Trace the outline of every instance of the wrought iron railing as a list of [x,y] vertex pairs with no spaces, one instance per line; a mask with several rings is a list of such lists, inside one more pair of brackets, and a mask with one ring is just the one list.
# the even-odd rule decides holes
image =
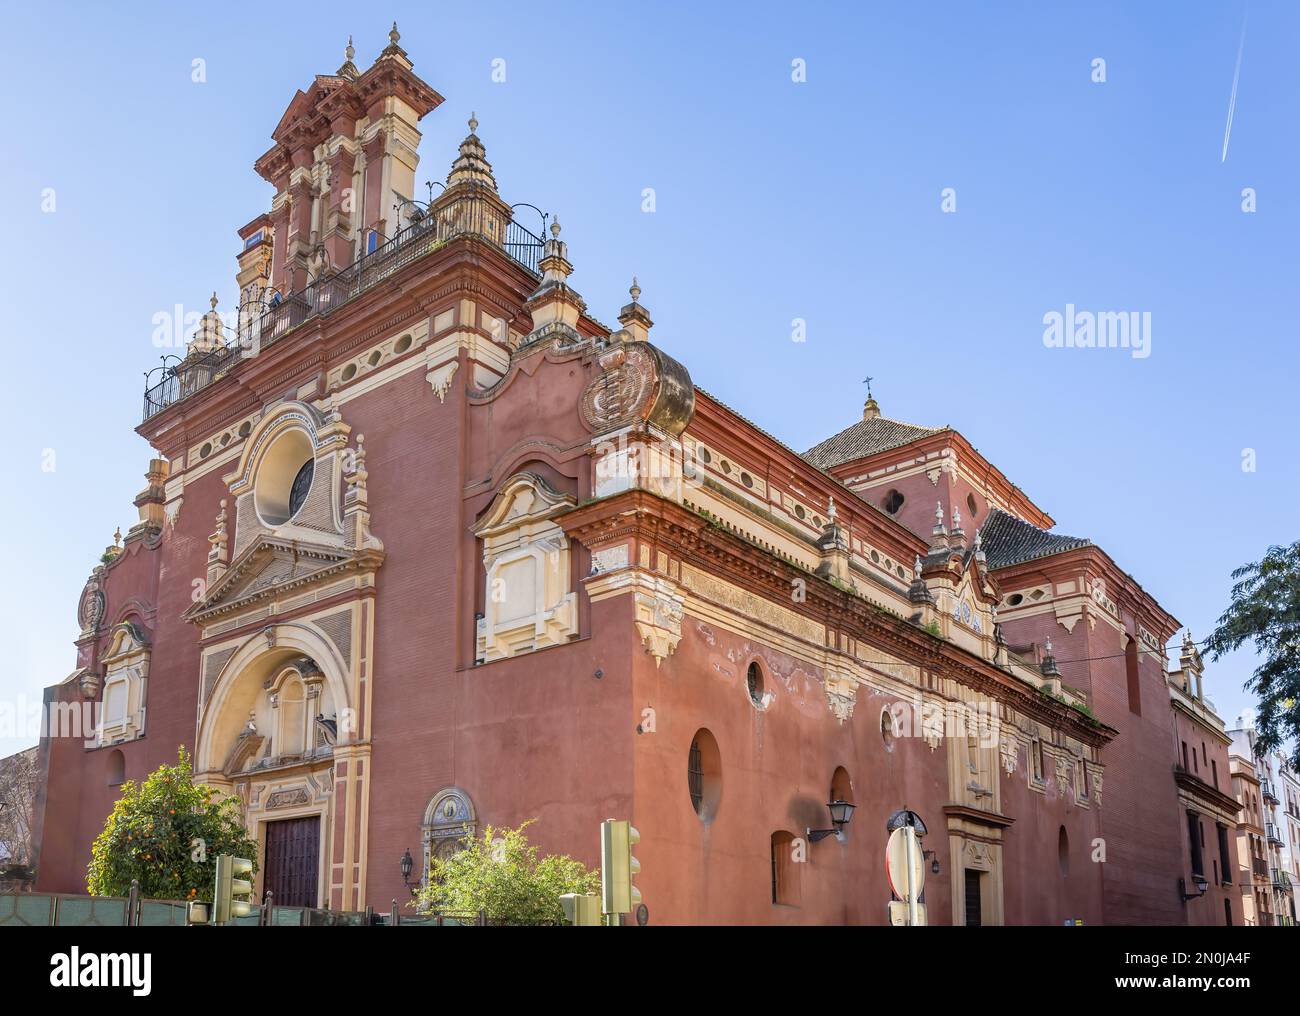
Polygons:
[[473,200],[458,202],[447,215],[424,214],[399,231],[395,236],[342,270],[317,280],[300,292],[273,296],[264,307],[242,308],[233,340],[205,354],[181,359],[171,357],[146,374],[143,414],[145,420],[223,377],[242,359],[256,355],[311,318],[327,315],[460,235],[480,235],[497,242],[510,258],[537,276],[545,240],[513,219],[507,223],[504,238],[495,238],[484,224],[492,221],[488,205]]

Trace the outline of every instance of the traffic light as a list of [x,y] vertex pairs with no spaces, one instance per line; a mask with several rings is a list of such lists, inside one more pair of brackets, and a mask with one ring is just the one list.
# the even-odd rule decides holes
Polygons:
[[640,872],[640,864],[631,852],[639,840],[639,833],[628,821],[609,819],[601,824],[601,879],[602,883],[601,908],[604,914],[622,914],[633,910],[641,903],[641,894],[631,880]]
[[600,898],[593,894],[570,894],[560,895],[560,901],[566,919],[571,926],[600,926],[602,922],[600,907]]
[[[252,882],[238,876],[252,875],[253,863],[250,859],[234,857],[230,855],[218,855],[216,863],[216,876],[213,909],[213,924],[226,925],[235,917],[244,917],[251,913],[251,900],[253,889]],[[247,899],[236,899],[236,897],[247,897]]]

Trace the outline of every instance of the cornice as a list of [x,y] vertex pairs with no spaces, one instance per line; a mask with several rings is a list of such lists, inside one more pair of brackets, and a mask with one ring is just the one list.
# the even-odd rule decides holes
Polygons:
[[882,606],[859,597],[756,546],[737,534],[717,527],[682,506],[636,488],[576,508],[557,519],[567,534],[592,549],[629,538],[654,544],[714,576],[793,610],[787,602],[793,579],[804,581],[806,596],[798,612],[827,629],[827,645],[817,648],[840,653],[838,635],[848,635],[921,667],[940,670],[940,677],[953,679],[1050,726],[1063,729],[1082,742],[1101,747],[1119,732],[1091,719],[954,644],[933,635]]

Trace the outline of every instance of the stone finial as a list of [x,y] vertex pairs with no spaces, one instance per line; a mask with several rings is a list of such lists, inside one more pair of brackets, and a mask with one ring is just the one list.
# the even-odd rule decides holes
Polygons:
[[218,305],[218,297],[216,291],[214,290],[210,299],[210,307],[212,311],[215,311]]
[[864,404],[863,417],[864,421],[874,419],[880,417],[880,410],[877,402],[873,397],[869,396]]
[[1040,670],[1043,675],[1048,678],[1059,678],[1060,675],[1052,644],[1049,638],[1044,645],[1044,656],[1040,666]]
[[835,522],[837,515],[837,511],[833,497],[831,495],[828,499],[828,507],[827,512],[828,520],[831,524]]
[[391,57],[397,58],[409,68],[410,63],[406,53],[399,44],[401,38],[395,20],[388,36],[390,44],[380,53],[380,59]]
[[952,513],[952,531],[954,532],[961,531],[962,525],[959,507],[954,507]]
[[347,45],[345,48],[345,61],[339,68],[336,73],[339,76],[354,79],[359,76],[359,72],[353,61],[355,54],[352,36],[349,34]]
[[120,550],[122,537],[120,526],[117,526],[115,529],[113,540],[114,540],[113,547]]
[[628,334],[627,337],[634,341],[647,341],[648,333],[653,324],[647,309],[638,302],[642,291],[634,274],[629,291],[631,302],[622,308],[617,318]]
[[561,226],[557,216],[550,225],[551,238],[543,245],[543,254],[538,263],[543,272],[542,288],[552,284],[565,284],[574,267],[567,259],[567,242],[560,240]]
[[923,568],[923,563],[920,556],[916,555],[914,563],[914,573],[919,576]]
[[459,185],[474,185],[488,187],[495,193],[497,189],[491,165],[486,158],[485,149],[476,132],[479,125],[476,114],[472,112],[467,122],[470,132],[460,144],[458,155],[454,161],[448,175],[444,195]]
[[944,513],[941,502],[937,502],[935,515],[936,519],[936,528],[943,527],[944,521]]

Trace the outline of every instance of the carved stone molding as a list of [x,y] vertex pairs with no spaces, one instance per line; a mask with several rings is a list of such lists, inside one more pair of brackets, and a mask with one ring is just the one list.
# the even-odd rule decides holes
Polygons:
[[1015,737],[1009,734],[1003,734],[1000,743],[1001,760],[1003,769],[1008,776],[1014,775],[1018,767],[1018,743]]
[[440,403],[444,402],[458,368],[460,361],[454,360],[427,371],[426,379],[430,384],[433,391],[437,396]]
[[660,578],[650,579],[652,589],[637,589],[634,594],[634,614],[639,636],[647,651],[654,656],[658,668],[663,660],[674,652],[681,639],[681,624],[684,613],[684,595],[673,582]]

